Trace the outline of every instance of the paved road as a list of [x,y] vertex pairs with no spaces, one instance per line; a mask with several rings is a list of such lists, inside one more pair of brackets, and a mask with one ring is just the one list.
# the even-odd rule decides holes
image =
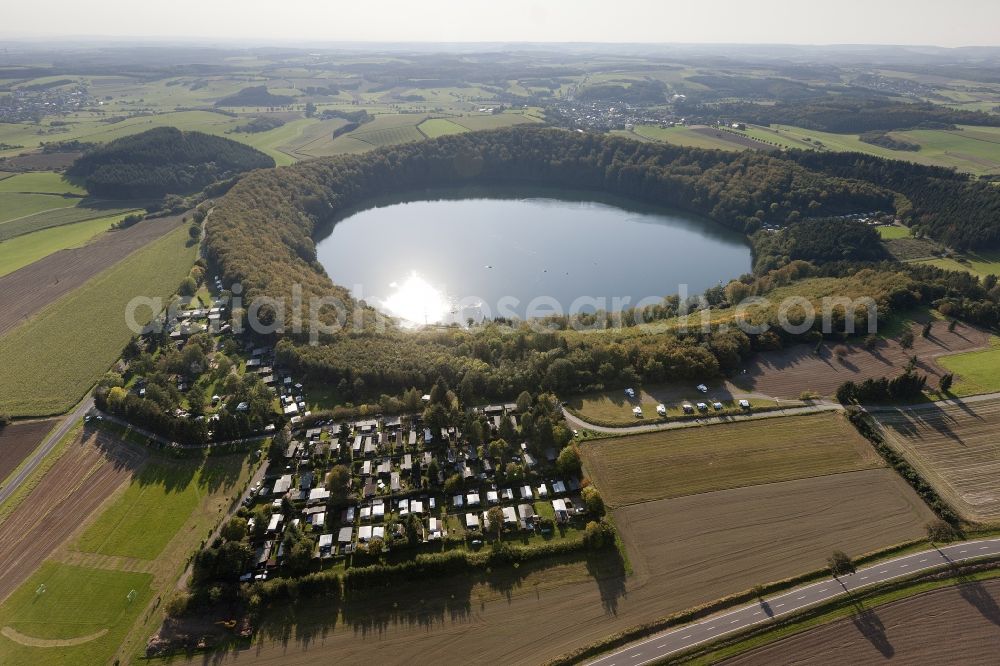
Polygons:
[[640,666],[704,643],[714,641],[726,635],[846,594],[851,591],[918,572],[981,557],[1000,555],[1000,538],[963,542],[903,556],[861,569],[854,574],[837,579],[831,578],[785,592],[746,606],[690,624],[675,628],[631,644],[588,663],[592,666]]
[[706,425],[763,419],[843,410],[843,406],[838,403],[823,401],[818,401],[813,404],[753,413],[724,416],[711,416],[707,417],[641,425],[613,427],[600,426],[584,420],[564,408],[563,413],[566,421],[574,428],[609,434],[628,434],[695,427]]
[[9,483],[0,490],[0,503],[6,501],[25,481],[42,461],[55,447],[71,428],[78,421],[93,407],[93,399],[89,397],[83,401],[72,411],[67,414],[59,424],[43,441],[26,463]]

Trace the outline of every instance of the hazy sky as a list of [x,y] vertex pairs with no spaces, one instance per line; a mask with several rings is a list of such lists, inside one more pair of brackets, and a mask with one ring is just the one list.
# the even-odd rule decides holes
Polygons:
[[990,0],[710,0],[334,0],[68,0],[8,0],[0,13],[0,36],[102,36],[289,41],[538,41],[839,44],[912,44],[948,46],[1000,46],[1000,2]]

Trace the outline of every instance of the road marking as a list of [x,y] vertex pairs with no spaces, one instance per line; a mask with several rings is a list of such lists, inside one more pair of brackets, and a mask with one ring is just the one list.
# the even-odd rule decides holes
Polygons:
[[960,550],[959,553],[965,553],[968,551],[964,549],[962,550]]
[[828,591],[828,588],[824,588],[824,589],[819,590],[819,593],[824,593]]
[[786,604],[778,604],[777,603],[776,608],[778,608],[782,607]]
[[657,646],[656,645],[656,649],[661,649],[667,646],[665,645],[667,644],[662,644]]
[[683,635],[682,640],[684,640],[689,638],[692,636],[689,634],[684,636]]
[[860,580],[865,580],[869,577],[867,576],[862,576],[861,575]]
[[760,615],[761,613],[761,611],[758,611],[753,614],[754,615]]
[[927,558],[924,558],[919,561],[922,563],[927,561]]
[[901,567],[899,568],[906,568],[910,565],[905,564],[903,564],[899,566]]
[[731,621],[731,624],[735,624],[741,621],[740,619],[736,619],[736,620]]
[[887,573],[887,570],[882,570],[877,573],[881,574]]
[[982,550],[986,550],[990,547],[988,546],[983,546],[979,549]]
[[642,655],[642,653],[637,653],[629,656],[631,657],[629,658],[634,658],[641,657]]
[[805,595],[804,595],[797,597],[796,600],[801,600],[805,598]]

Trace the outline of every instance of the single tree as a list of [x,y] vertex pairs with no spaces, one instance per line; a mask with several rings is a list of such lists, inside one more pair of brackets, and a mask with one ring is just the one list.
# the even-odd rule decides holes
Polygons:
[[557,471],[561,476],[566,477],[574,476],[579,474],[581,469],[581,462],[579,452],[576,446],[572,445],[568,445],[561,450],[556,460],[556,467]]
[[493,506],[487,512],[486,517],[487,517],[490,529],[496,534],[496,539],[500,539],[502,533],[504,516],[501,507]]
[[836,550],[830,556],[827,561],[830,570],[833,576],[836,577],[855,573],[856,569],[850,557],[842,551]]
[[335,503],[340,503],[346,500],[349,492],[349,485],[351,478],[350,470],[345,465],[335,465],[328,473],[325,480],[325,487],[330,493],[331,500]]
[[581,496],[588,513],[594,516],[600,516],[604,514],[605,510],[603,499],[597,489],[592,486],[586,486],[581,492]]
[[948,393],[951,389],[954,379],[953,373],[947,373],[942,375],[939,381],[939,388],[940,392],[944,393]]
[[899,341],[901,348],[908,349],[912,348],[914,341],[914,336],[911,330],[906,330],[900,337]]

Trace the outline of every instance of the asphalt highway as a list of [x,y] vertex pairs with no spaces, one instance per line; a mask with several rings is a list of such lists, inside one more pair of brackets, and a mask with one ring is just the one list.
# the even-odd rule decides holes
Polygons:
[[830,578],[782,593],[739,608],[670,630],[631,644],[590,662],[590,666],[639,666],[660,660],[674,653],[683,651],[703,643],[714,641],[729,634],[806,608],[845,595],[851,591],[911,574],[977,558],[1000,555],[1000,538],[962,542],[903,556],[860,569],[856,573],[838,578]]

